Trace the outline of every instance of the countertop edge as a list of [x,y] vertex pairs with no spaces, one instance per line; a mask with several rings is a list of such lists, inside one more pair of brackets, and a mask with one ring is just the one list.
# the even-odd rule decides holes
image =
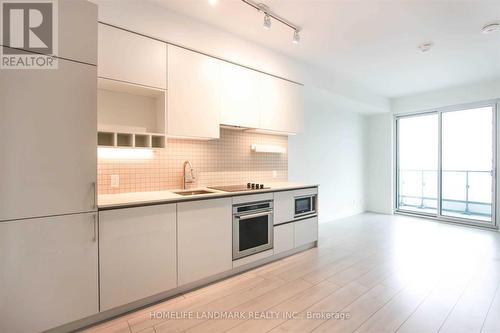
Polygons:
[[280,188],[274,188],[252,191],[230,192],[217,192],[206,195],[198,196],[179,197],[167,199],[140,201],[127,203],[109,204],[98,205],[98,211],[102,211],[119,209],[150,206],[165,204],[172,204],[182,202],[186,202],[207,200],[250,195],[279,192],[302,189],[313,188],[319,188],[320,184],[313,184],[311,185],[299,185]]

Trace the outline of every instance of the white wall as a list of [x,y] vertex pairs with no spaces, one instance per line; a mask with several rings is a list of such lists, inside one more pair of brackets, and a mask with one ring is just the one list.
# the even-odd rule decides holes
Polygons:
[[393,113],[400,113],[421,111],[450,106],[489,100],[499,98],[500,96],[500,79],[489,81],[448,88],[415,95],[396,98],[391,101],[391,109]]
[[337,103],[335,96],[324,90],[306,87],[305,92],[306,116],[304,133],[289,137],[289,179],[293,181],[320,184],[319,195],[320,222],[325,222],[363,212],[364,208],[364,148],[365,116],[344,109],[342,105]]
[[392,148],[393,144],[393,117],[391,113],[375,115],[368,116],[366,122],[366,135],[365,139],[366,149],[366,162],[365,166],[366,184],[365,198],[366,202],[366,211],[388,214],[392,214],[393,208],[393,152]]
[[360,89],[351,82],[345,82],[331,75],[226,32],[179,14],[142,2],[127,0],[92,0],[99,4],[99,20],[119,26],[228,60],[273,74],[305,83],[305,133],[289,138],[289,180],[294,181],[320,184],[321,221],[326,221],[358,213],[364,211],[364,117],[357,112],[379,112],[389,110],[389,100]]
[[[367,157],[365,166],[367,187],[366,196],[366,209],[370,211],[390,214],[393,209],[393,183],[394,179],[392,162],[393,146],[393,114],[430,110],[438,108],[495,99],[500,98],[500,80],[490,81],[449,88],[416,95],[403,97],[392,100],[392,113],[369,116],[367,120]],[[496,145],[500,147],[500,141]],[[496,202],[499,208],[500,202]]]

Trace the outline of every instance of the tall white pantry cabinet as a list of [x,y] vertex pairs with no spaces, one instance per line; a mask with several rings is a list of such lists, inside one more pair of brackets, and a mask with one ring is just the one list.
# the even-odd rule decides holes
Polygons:
[[96,200],[97,67],[97,6],[87,1],[58,1],[59,23],[59,69],[44,69],[0,70],[0,332],[18,333],[42,331],[98,313],[98,260]]

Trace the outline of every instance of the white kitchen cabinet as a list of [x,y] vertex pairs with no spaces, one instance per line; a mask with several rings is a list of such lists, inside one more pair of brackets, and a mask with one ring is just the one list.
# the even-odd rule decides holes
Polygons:
[[53,21],[57,21],[55,36],[58,39],[52,43],[53,48],[51,54],[60,58],[79,61],[88,64],[97,65],[97,20],[98,6],[91,2],[83,0],[72,0],[70,1],[59,1],[54,3],[57,8],[54,13],[58,17]]
[[265,74],[261,74],[259,80],[260,124],[259,128],[269,130],[286,133],[298,133],[303,131],[304,114],[303,105],[303,86]]
[[221,61],[213,58],[172,45],[168,45],[168,73],[167,114],[167,135],[171,136],[200,138],[204,139],[219,138],[220,113],[220,73]]
[[98,264],[97,221],[93,219],[97,213],[88,213],[6,222],[0,222],[0,332],[19,333],[43,331],[98,313]]
[[232,269],[232,211],[231,198],[224,198],[207,200],[177,203],[178,241],[178,284],[180,286]]
[[98,78],[97,108],[98,130],[98,146],[149,148],[164,148],[165,144],[166,109],[166,90],[142,86],[104,78]]
[[166,43],[137,34],[103,24],[98,24],[98,73],[99,77],[111,79],[163,89],[166,89],[166,70],[167,62]]
[[59,43],[58,47],[59,51],[57,55],[63,58],[75,60],[93,65],[97,65],[97,24],[98,6],[88,1],[80,0],[73,0],[71,1],[58,1],[58,11],[59,15],[58,28]]
[[221,62],[220,91],[221,96],[220,117],[221,124],[234,126],[238,126],[252,128],[259,128],[260,122],[259,99],[259,78],[262,74],[244,67],[225,62]]
[[177,287],[176,255],[176,204],[171,204],[111,210],[99,212],[99,227],[100,247],[99,251],[100,279],[100,291],[101,311],[106,310],[154,295]]
[[318,221],[317,217],[301,220],[294,222],[294,247],[298,247],[318,240]]
[[1,176],[0,197],[0,220],[6,220],[95,211],[96,154],[97,115],[96,111],[97,75],[95,66],[59,59],[59,69],[49,70],[2,70],[0,77],[0,169]]
[[295,219],[294,215],[295,209],[295,197],[310,195],[319,193],[317,187],[309,188],[294,190],[286,191],[274,192],[274,225],[279,224],[291,221]]
[[274,226],[274,254],[276,254],[290,250],[294,248],[294,222],[280,225]]

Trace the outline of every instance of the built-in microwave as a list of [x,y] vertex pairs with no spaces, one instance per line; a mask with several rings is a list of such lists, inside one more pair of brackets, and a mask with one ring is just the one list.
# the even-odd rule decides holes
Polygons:
[[305,217],[311,215],[316,215],[317,211],[317,194],[310,194],[312,195],[299,196],[294,198],[294,218],[298,218]]

